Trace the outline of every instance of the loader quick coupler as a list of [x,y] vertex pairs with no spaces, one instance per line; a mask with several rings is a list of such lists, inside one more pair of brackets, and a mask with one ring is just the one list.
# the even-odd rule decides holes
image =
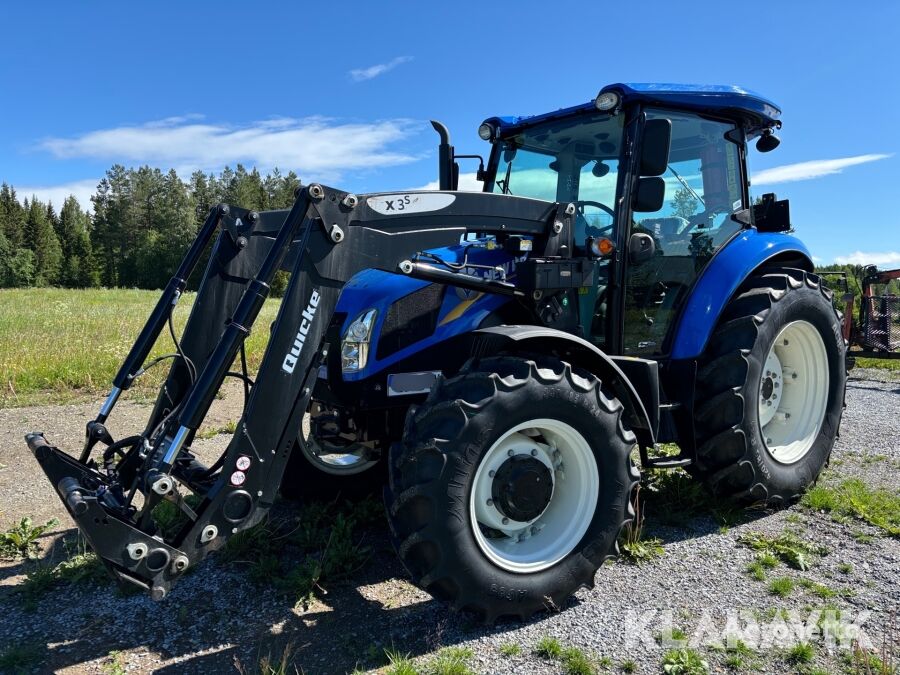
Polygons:
[[[237,533],[261,521],[272,504],[329,348],[325,338],[342,288],[356,273],[373,268],[467,289],[522,298],[566,291],[591,282],[589,263],[572,263],[574,208],[569,205],[483,193],[417,193],[362,197],[314,184],[300,188],[290,211],[255,212],[222,204],[212,210],[115,377],[111,391],[95,419],[87,424],[85,445],[77,460],[50,444],[41,433],[28,434],[27,443],[78,526],[114,578],[149,589],[153,598],[162,598],[182,573]],[[502,275],[479,276],[432,256],[427,263],[415,253],[455,245],[470,231],[536,240],[552,257],[519,264],[520,287]],[[106,425],[119,398],[144,371],[167,357],[148,360],[151,348],[167,325],[176,346],[170,369],[144,431],[115,442]],[[227,450],[209,467],[193,454],[191,443],[226,376],[244,381],[245,408]],[[291,274],[260,368],[253,380],[247,374],[243,344],[268,296],[272,279],[281,268]],[[499,488],[498,499],[510,509],[530,511],[544,498],[527,485],[534,471],[516,465]],[[177,338],[170,317],[209,242],[213,247],[182,337]],[[158,529],[153,511],[164,502],[176,510],[181,523],[175,532]],[[416,205],[404,212],[382,208],[389,202]],[[100,463],[91,456],[98,445],[105,446]],[[241,373],[231,369],[240,359]]]

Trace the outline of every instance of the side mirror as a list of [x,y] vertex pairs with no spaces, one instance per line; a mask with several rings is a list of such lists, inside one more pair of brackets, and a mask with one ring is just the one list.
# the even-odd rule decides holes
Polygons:
[[668,167],[671,139],[672,124],[670,119],[652,119],[645,122],[641,144],[641,151],[639,167],[641,176],[662,176]]
[[634,195],[633,204],[633,210],[636,212],[655,212],[660,210],[663,206],[665,195],[665,182],[663,178],[659,177],[643,177],[638,179]]
[[640,264],[653,258],[656,252],[655,241],[651,235],[644,233],[633,233],[629,239],[628,246],[628,255],[630,263],[635,264]]

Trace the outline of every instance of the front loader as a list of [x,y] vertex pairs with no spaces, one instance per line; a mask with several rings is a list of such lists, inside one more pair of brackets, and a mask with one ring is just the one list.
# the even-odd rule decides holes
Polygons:
[[[118,373],[76,459],[33,432],[26,440],[78,526],[113,576],[163,598],[179,576],[233,535],[261,521],[278,493],[316,498],[384,487],[391,536],[414,581],[435,596],[490,621],[561,605],[579,586],[591,586],[599,564],[615,553],[620,530],[634,518],[631,499],[639,477],[634,450],[645,468],[685,467],[717,494],[745,503],[779,504],[794,498],[814,480],[828,459],[840,423],[846,372],[840,322],[802,244],[791,235],[787,203],[770,196],[751,207],[745,161],[750,138],[764,152],[775,148],[779,111],[771,102],[737,88],[618,84],[606,87],[588,104],[528,118],[488,118],[478,132],[490,145],[482,193],[456,191],[458,159],[441,124],[440,190],[357,195],[315,183],[300,188],[290,211],[255,212],[225,204],[213,209]],[[117,401],[147,366],[149,351],[167,324],[176,343],[171,368],[143,432],[115,441],[105,425]],[[206,467],[192,451],[192,440],[227,377],[242,380],[246,403],[236,430],[222,457]],[[172,330],[171,313],[209,242],[213,250],[182,337]],[[272,327],[255,324],[277,270],[290,271],[290,280]],[[271,331],[259,372],[249,375],[242,344],[251,330]],[[163,537],[152,516],[162,500],[176,504],[187,522],[175,536]],[[679,443],[678,457],[651,457],[659,442]]]

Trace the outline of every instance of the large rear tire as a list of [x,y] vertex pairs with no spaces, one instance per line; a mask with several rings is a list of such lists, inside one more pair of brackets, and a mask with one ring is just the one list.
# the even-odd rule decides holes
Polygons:
[[630,497],[640,477],[630,458],[636,437],[622,425],[623,407],[592,374],[552,358],[529,360],[512,355],[470,361],[458,377],[439,383],[422,406],[409,412],[402,442],[391,449],[389,461],[388,517],[397,551],[416,584],[455,609],[471,611],[489,623],[504,615],[524,619],[541,610],[559,608],[581,586],[593,587],[595,572],[605,559],[617,554],[616,542],[622,527],[634,518]]
[[710,340],[698,373],[695,424],[697,439],[697,462],[690,469],[717,495],[734,499],[740,503],[776,505],[797,499],[816,479],[829,460],[842,415],[846,378],[845,345],[841,330],[841,318],[834,308],[828,291],[817,277],[801,270],[773,270],[748,280],[728,307]]

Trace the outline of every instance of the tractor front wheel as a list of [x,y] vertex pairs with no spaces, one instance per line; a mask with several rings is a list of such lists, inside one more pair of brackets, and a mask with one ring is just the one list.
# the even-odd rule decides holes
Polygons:
[[458,377],[439,383],[422,406],[409,412],[403,442],[393,447],[389,459],[388,514],[397,551],[416,583],[436,597],[491,622],[504,615],[525,619],[540,610],[558,608],[581,586],[593,586],[595,572],[605,559],[616,553],[616,541],[622,527],[634,518],[630,498],[639,477],[630,457],[636,438],[622,423],[623,408],[594,375],[552,358],[527,359],[505,355],[471,361]]
[[750,279],[729,306],[710,341],[698,374],[695,424],[698,445],[697,462],[690,470],[704,481],[713,493],[742,502],[775,505],[795,500],[814,482],[828,461],[840,424],[846,380],[845,347],[841,330],[841,319],[819,277],[797,270],[777,270]]

